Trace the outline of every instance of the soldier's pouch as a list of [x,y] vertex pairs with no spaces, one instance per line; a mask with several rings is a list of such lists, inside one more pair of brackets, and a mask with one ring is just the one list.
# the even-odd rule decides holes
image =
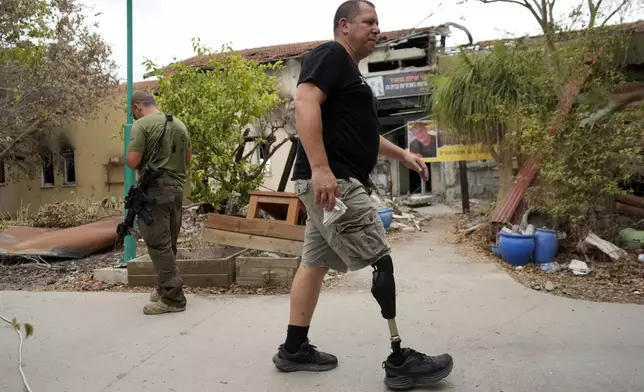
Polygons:
[[174,202],[174,194],[168,193],[156,193],[158,194],[149,195],[150,199],[150,203],[156,205],[162,205],[169,204]]

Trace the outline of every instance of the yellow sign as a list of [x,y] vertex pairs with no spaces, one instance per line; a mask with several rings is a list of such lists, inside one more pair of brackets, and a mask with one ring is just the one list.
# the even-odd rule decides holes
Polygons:
[[408,135],[408,141],[407,150],[423,158],[424,162],[472,161],[492,159],[492,155],[484,144],[467,145],[451,144],[448,137],[438,130],[433,120],[422,120],[420,121],[411,121],[407,123]]

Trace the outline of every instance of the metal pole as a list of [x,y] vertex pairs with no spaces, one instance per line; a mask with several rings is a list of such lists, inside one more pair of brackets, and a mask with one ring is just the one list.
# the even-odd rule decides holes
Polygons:
[[[132,118],[131,97],[133,93],[133,32],[132,28],[133,22],[132,0],[127,0],[127,92],[126,96],[127,100],[127,108],[126,123],[124,133],[124,156],[127,156],[129,139],[133,120]],[[133,236],[129,235],[124,238],[124,256],[120,263],[125,264],[136,257],[136,241]],[[124,194],[127,195],[131,187],[135,184],[136,178],[135,172],[125,164],[124,183]],[[127,209],[123,213],[127,215]]]

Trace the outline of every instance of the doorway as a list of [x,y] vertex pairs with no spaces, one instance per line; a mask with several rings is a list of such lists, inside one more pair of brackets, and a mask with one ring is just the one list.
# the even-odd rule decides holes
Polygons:
[[423,182],[420,174],[414,171],[415,170],[408,169],[409,176],[410,192],[412,194],[428,194],[432,192],[431,179],[431,170],[430,163],[425,163],[429,174],[428,180],[424,182],[424,190],[423,187]]

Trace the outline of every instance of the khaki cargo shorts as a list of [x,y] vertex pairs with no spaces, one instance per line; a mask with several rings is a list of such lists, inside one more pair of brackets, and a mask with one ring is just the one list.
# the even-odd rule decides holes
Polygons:
[[323,223],[323,211],[314,202],[314,192],[312,182],[308,180],[296,180],[294,184],[295,192],[306,207],[307,213],[301,266],[307,268],[328,268],[343,272],[360,270],[371,265],[390,252],[384,227],[366,189],[358,180],[352,178],[348,180],[337,179],[340,200],[346,205],[347,211],[333,223],[326,227]]

